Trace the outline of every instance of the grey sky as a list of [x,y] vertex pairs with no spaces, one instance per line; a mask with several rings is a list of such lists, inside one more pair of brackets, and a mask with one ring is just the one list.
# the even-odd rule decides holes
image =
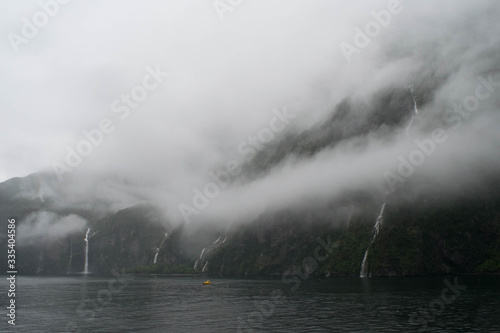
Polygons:
[[[332,198],[347,190],[369,186],[384,187],[384,171],[395,169],[398,154],[409,154],[414,148],[414,138],[427,138],[433,128],[448,126],[440,122],[444,110],[474,92],[477,76],[500,68],[498,61],[500,40],[499,7],[496,1],[400,1],[400,12],[372,38],[370,44],[351,56],[349,63],[340,48],[342,42],[354,45],[355,28],[374,20],[371,11],[387,10],[389,1],[359,1],[352,3],[321,0],[244,1],[225,14],[222,22],[210,1],[126,1],[86,2],[74,0],[59,7],[59,12],[15,53],[7,36],[11,32],[21,35],[23,15],[29,18],[41,10],[37,1],[3,3],[0,15],[0,88],[0,181],[42,170],[50,170],[54,161],[64,162],[67,146],[74,147],[83,139],[82,130],[96,129],[103,118],[111,119],[115,127],[73,172],[123,174],[146,186],[144,193],[164,204],[170,212],[177,212],[178,203],[191,203],[194,187],[200,188],[211,179],[206,175],[230,160],[243,158],[236,152],[239,144],[268,125],[275,108],[286,108],[296,116],[285,131],[299,132],[323,119],[347,96],[369,104],[380,91],[404,89],[412,82],[420,92],[440,79],[439,88],[432,92],[410,137],[402,129],[384,137],[368,137],[370,143],[363,152],[351,152],[348,142],[333,151],[324,151],[310,160],[290,161],[253,183],[234,186],[215,199],[204,214],[211,217],[261,211],[270,205],[285,206],[310,197]],[[453,173],[457,164],[473,166],[488,157],[498,164],[498,90],[480,105],[481,112],[465,120],[458,130],[450,132],[449,139],[421,168],[432,175]],[[158,67],[169,74],[126,119],[120,120],[111,109],[112,103],[141,83],[150,68]],[[465,161],[453,163],[459,157]]]

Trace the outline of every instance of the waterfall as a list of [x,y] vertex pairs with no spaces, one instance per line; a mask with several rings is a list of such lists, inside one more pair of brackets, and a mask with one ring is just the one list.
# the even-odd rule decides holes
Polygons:
[[213,245],[217,245],[220,240],[222,237],[223,236],[219,236],[216,241],[214,241]]
[[365,252],[360,272],[360,278],[366,278],[366,265],[367,259],[369,248],[365,251]]
[[417,116],[419,113],[419,111],[418,111],[416,99],[414,93],[413,85],[412,83],[409,87],[410,94],[412,98],[414,105],[414,112]]
[[360,277],[363,278],[367,277],[367,267],[366,267],[369,250],[379,233],[380,227],[383,221],[383,215],[386,204],[386,202],[385,201],[377,218],[373,231],[372,237],[368,247],[364,255],[364,256],[361,267],[360,273]]
[[415,117],[416,116],[412,116],[410,121],[407,127],[406,128],[406,132],[408,132],[411,127],[412,124]]
[[199,260],[202,260],[205,252],[206,250],[206,248],[203,248],[202,252],[201,252]]
[[161,245],[157,248],[156,249],[155,255],[154,257],[153,264],[157,264],[157,260],[158,258],[159,252],[165,241],[166,241],[168,237],[168,233],[165,233],[165,237],[164,238],[160,244]]
[[165,236],[163,240],[160,244],[159,248],[161,248],[166,240],[167,240],[168,236],[168,233],[165,233]]
[[67,271],[67,273],[71,273],[72,257],[72,237],[70,240],[70,253],[68,266]]
[[203,267],[202,269],[202,273],[205,273],[207,271],[207,267],[209,262],[207,261]]
[[156,252],[154,257],[153,264],[157,264],[157,262],[159,251],[161,249],[157,248]]
[[85,259],[84,274],[88,274],[88,260],[89,242],[89,238],[90,228],[88,228],[87,233],[86,231],[84,242],[85,240]]
[[[221,234],[212,244],[207,247],[202,249],[199,259],[195,261],[195,263],[193,267],[194,270],[197,270],[200,265],[203,264],[204,259],[207,252],[207,251],[210,252],[217,248],[226,241],[226,236],[224,236],[224,239]],[[202,273],[206,269],[208,261],[207,263],[206,261],[202,269]]]
[[193,268],[195,270],[197,270],[199,263],[203,258],[204,254],[206,250],[206,248],[203,248],[203,249],[198,260],[196,260],[196,261]]
[[346,231],[349,227],[352,216],[353,210],[353,206],[351,203],[350,210],[347,222],[346,229]]

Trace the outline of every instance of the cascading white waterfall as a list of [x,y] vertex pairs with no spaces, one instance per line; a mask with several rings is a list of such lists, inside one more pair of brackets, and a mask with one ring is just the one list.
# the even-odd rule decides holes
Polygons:
[[367,249],[365,252],[361,267],[360,273],[360,277],[362,278],[366,278],[367,276],[367,259],[369,251],[370,248],[378,235],[380,228],[381,225],[383,221],[383,214],[385,209],[386,203],[385,201],[378,216],[373,230],[373,234],[371,240]]
[[[210,252],[218,247],[226,241],[226,236],[222,237],[222,235],[220,235],[212,244],[206,248],[203,248],[200,255],[199,259],[195,261],[195,263],[193,267],[194,270],[197,270],[200,265],[203,264],[204,259],[206,251]],[[202,269],[202,272],[206,269],[208,261],[207,263],[206,261]]]
[[159,247],[157,249],[156,247],[156,252],[154,257],[153,264],[157,264],[157,263],[159,252],[164,243],[167,239],[168,237],[168,233],[165,233],[165,236],[162,242],[161,242]]
[[418,115],[419,113],[417,106],[416,98],[415,97],[414,92],[413,85],[412,83],[409,87],[410,94],[414,103],[414,111],[415,115]]
[[193,268],[195,270],[197,270],[199,263],[203,258],[204,254],[206,250],[206,248],[203,248],[203,249],[198,260],[196,260],[196,261]]
[[201,252],[199,260],[202,260],[205,252],[206,250],[206,248],[203,248],[202,252]]
[[410,121],[407,127],[406,126],[406,131],[407,133],[410,129],[414,120],[415,116],[412,116]]
[[161,249],[157,248],[156,251],[153,262],[153,264],[157,264],[157,262],[159,251]]
[[84,274],[88,274],[88,260],[89,242],[89,238],[90,228],[88,228],[87,233],[86,231],[84,242],[85,240],[85,257]]
[[210,262],[207,261],[203,267],[202,269],[202,273],[206,272],[207,271],[208,263]]

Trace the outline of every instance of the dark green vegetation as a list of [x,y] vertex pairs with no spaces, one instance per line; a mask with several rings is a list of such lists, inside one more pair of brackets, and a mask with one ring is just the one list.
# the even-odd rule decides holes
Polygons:
[[[227,232],[205,225],[194,233],[195,225],[189,230],[181,226],[174,228],[168,224],[158,208],[144,204],[125,209],[92,222],[89,255],[89,270],[93,273],[104,273],[125,268],[130,272],[141,274],[201,274],[201,268],[207,260],[208,275],[243,276],[282,275],[286,272],[299,274],[351,276],[359,275],[361,263],[371,237],[373,227],[384,198],[370,199],[374,196],[353,196],[348,199],[308,210],[289,210],[262,215],[255,221],[241,225],[233,224]],[[490,179],[489,184],[474,192],[473,196],[465,189],[442,189],[431,194],[404,197],[404,186],[388,196],[382,227],[369,253],[368,266],[372,276],[395,276],[452,273],[479,273],[500,272],[500,183]],[[23,274],[48,274],[75,273],[83,271],[84,255],[84,230],[65,238],[37,243],[18,247],[18,269]],[[193,270],[194,261],[199,257],[202,248],[210,246],[220,235],[228,238],[207,252],[197,271]],[[323,249],[318,254],[325,259],[311,261],[315,256],[315,250],[322,244],[329,244],[330,254]],[[165,231],[170,234],[160,249],[157,264],[153,264],[154,254],[164,239]],[[72,263],[68,266],[72,246]]]
[[[494,192],[490,190],[487,196],[458,199],[448,202],[441,198],[415,198],[410,202],[394,204],[397,194],[388,197],[382,227],[368,255],[368,266],[372,276],[394,276],[500,272],[500,195],[490,197]],[[281,213],[259,220],[257,224],[242,228],[230,238],[225,246],[219,249],[210,265],[211,272],[232,275],[281,275],[290,268],[295,272],[304,273],[311,270],[304,259],[315,256],[315,248],[321,244],[317,237],[332,245],[331,252],[325,260],[316,260],[319,266],[312,268],[314,275],[359,276],[362,259],[370,240],[371,232],[379,211],[372,208],[369,213],[354,214],[347,229],[346,224],[348,216],[327,216],[312,212],[299,214]]]

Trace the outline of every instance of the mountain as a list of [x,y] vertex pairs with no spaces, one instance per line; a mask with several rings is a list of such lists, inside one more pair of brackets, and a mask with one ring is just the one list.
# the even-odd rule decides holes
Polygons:
[[[453,273],[473,273],[500,272],[500,171],[486,163],[475,170],[482,170],[470,181],[451,174],[437,178],[418,170],[388,191],[376,185],[342,192],[339,197],[305,200],[303,204],[270,210],[243,220],[234,219],[229,223],[207,220],[188,224],[173,220],[162,205],[136,190],[136,184],[117,176],[74,174],[62,183],[51,173],[36,173],[23,178],[14,178],[0,184],[0,216],[6,225],[9,218],[16,218],[18,272],[22,274],[62,274],[83,272],[86,253],[90,273],[104,273],[123,269],[138,273],[181,273],[229,276],[282,276],[287,283],[310,275],[333,276],[359,276],[363,261],[365,274],[371,276],[399,276]],[[350,142],[352,150],[362,150],[369,146],[371,138],[382,138],[401,129],[414,120],[411,112],[414,102],[406,89],[382,92],[370,103],[347,99],[340,103],[328,118],[297,134],[287,133],[258,152],[255,157],[243,165],[242,183],[258,180],[291,159],[308,160]],[[421,105],[431,101],[431,88],[419,92]],[[3,253],[7,253],[7,235],[3,233],[0,240]],[[6,260],[1,260],[0,269],[6,271]],[[89,228],[88,244],[84,239]]]

